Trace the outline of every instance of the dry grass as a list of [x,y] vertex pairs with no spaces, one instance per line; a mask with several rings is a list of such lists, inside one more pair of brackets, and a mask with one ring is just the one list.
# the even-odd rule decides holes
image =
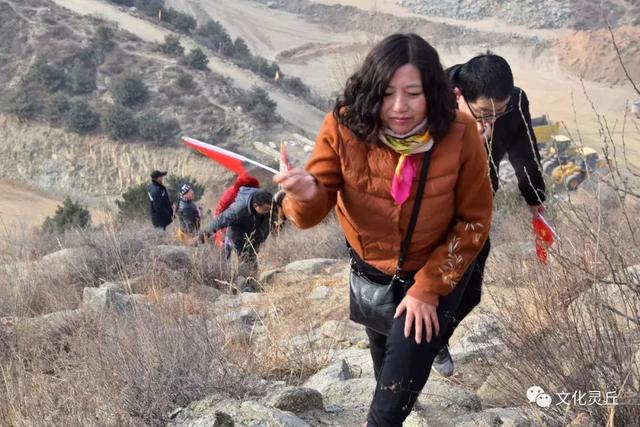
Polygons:
[[[299,383],[325,365],[332,355],[332,344],[320,346],[313,337],[313,330],[329,319],[340,318],[345,311],[345,293],[338,291],[320,308],[306,298],[316,283],[303,283],[293,286],[267,286],[260,300],[248,305],[258,318],[252,325],[224,321],[225,315],[238,309],[235,305],[215,307],[207,290],[216,286],[226,299],[233,299],[232,275],[217,249],[209,245],[190,250],[189,263],[173,262],[155,254],[152,248],[160,244],[175,244],[172,235],[157,233],[145,224],[129,224],[122,226],[109,225],[93,231],[71,231],[62,236],[24,235],[1,253],[4,263],[28,262],[21,276],[0,267],[0,318],[5,318],[0,327],[0,420],[12,426],[52,425],[87,425],[114,426],[165,425],[171,411],[216,391],[238,398],[261,395],[261,378]],[[96,287],[104,281],[124,283],[139,296],[140,303],[121,314],[107,312],[97,315],[89,311],[67,311],[81,307],[83,287]],[[51,268],[48,263],[38,267],[43,255],[62,249],[80,247],[84,250]],[[46,319],[38,316],[51,312],[57,319],[63,309],[69,317],[61,321],[63,326],[54,328],[49,317],[36,332],[30,322]],[[309,243],[308,235],[291,233],[287,244],[303,247]],[[304,250],[308,256],[328,256],[324,245],[315,245]],[[332,279],[321,283],[333,287],[343,286],[342,280]],[[289,261],[290,253],[279,252],[283,263]],[[318,230],[336,232],[333,227],[325,225]],[[321,237],[314,237],[311,242],[322,243]]]
[[[488,281],[499,287],[509,287],[508,298],[491,295],[495,320],[505,329],[500,338],[509,351],[484,354],[492,370],[492,382],[502,396],[495,403],[511,405],[529,405],[537,414],[539,424],[552,426],[567,425],[577,416],[589,416],[597,425],[616,426],[636,425],[640,414],[640,367],[636,358],[640,344],[640,280],[637,272],[631,273],[626,268],[640,264],[640,206],[638,173],[626,160],[625,135],[613,137],[603,116],[594,114],[600,125],[605,147],[603,151],[611,172],[600,178],[593,176],[576,192],[570,193],[550,184],[545,216],[562,238],[552,246],[549,263],[546,267],[537,263],[533,250],[534,241],[529,216],[515,201],[520,197],[508,186],[499,195],[492,243],[494,248],[487,267]],[[541,386],[553,399],[552,407],[543,409],[526,401],[526,390],[533,385]],[[573,395],[579,392],[604,397],[607,392],[615,395],[618,405],[587,404],[572,401]],[[569,393],[570,406],[562,403],[558,393]]]
[[[630,376],[633,369],[638,374],[640,367],[633,364],[640,340],[640,283],[637,276],[621,274],[625,268],[640,263],[640,252],[632,237],[640,231],[637,213],[630,224],[620,218],[625,216],[619,209],[596,215],[597,205],[592,200],[588,204],[577,206],[563,203],[557,208],[572,207],[567,212],[561,211],[556,222],[562,241],[556,243],[548,266],[539,266],[531,256],[513,251],[505,254],[499,247],[487,269],[499,286],[510,286],[516,289],[508,298],[492,297],[498,312],[496,318],[505,329],[501,339],[510,351],[486,355],[496,377],[497,385],[512,398],[506,404],[524,405],[527,387],[534,385],[542,386],[558,402],[555,393],[566,392],[615,392],[620,405],[615,408],[615,425],[631,425],[640,415],[638,384],[633,384]],[[559,405],[540,411],[540,418],[546,425],[566,425],[577,413],[586,412],[601,425],[606,425],[611,407],[592,405]],[[530,233],[525,227],[512,224],[514,230],[521,229],[510,237],[518,242],[524,233]],[[592,236],[588,231],[600,226],[604,228]],[[592,290],[592,283],[603,283],[596,290]],[[503,257],[508,257],[510,261],[505,263]]]

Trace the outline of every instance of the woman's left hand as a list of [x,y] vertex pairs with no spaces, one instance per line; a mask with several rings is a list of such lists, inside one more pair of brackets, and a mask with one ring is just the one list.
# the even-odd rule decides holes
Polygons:
[[415,340],[418,345],[422,341],[423,331],[426,331],[426,341],[430,342],[432,337],[439,334],[439,325],[436,306],[422,301],[407,294],[397,307],[394,318],[399,318],[406,309],[406,314],[404,332],[406,338],[410,337],[412,325],[415,330]]

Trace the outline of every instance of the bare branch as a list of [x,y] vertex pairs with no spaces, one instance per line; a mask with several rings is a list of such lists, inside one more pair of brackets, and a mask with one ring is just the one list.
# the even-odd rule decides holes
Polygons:
[[638,95],[640,95],[640,90],[635,83],[629,73],[622,59],[621,53],[617,45],[613,31],[610,25],[607,23],[607,27],[611,36],[613,46],[616,52],[617,57],[626,76],[628,80],[631,84]]

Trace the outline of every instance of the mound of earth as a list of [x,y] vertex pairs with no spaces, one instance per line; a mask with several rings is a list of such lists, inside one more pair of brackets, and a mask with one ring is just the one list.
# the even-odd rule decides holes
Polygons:
[[[628,80],[620,63],[610,32],[605,30],[597,31],[576,31],[559,40],[555,47],[556,54],[563,66],[564,66],[583,79],[604,82],[612,84],[627,84]],[[632,79],[636,82],[640,81],[640,46],[637,42],[640,38],[640,28],[636,27],[626,26],[614,30],[615,40],[623,62]]]

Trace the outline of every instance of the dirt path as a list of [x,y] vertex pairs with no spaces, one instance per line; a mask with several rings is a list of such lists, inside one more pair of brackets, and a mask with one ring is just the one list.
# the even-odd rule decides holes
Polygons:
[[244,39],[253,53],[275,61],[279,53],[299,46],[303,44],[314,43],[330,44],[337,43],[351,43],[360,34],[356,32],[347,32],[337,33],[331,31],[323,25],[303,21],[297,16],[282,10],[269,8],[262,4],[249,0],[165,0],[166,5],[185,12],[197,17],[199,23],[203,23],[210,19],[214,19],[222,24],[227,30],[232,38],[240,37]]
[[[24,186],[4,182],[0,182],[0,193],[2,196],[0,199],[0,234],[12,234],[18,230],[31,227],[40,227],[47,216],[52,216],[62,201],[48,194],[36,191]],[[90,209],[93,225],[104,223],[108,219],[105,212],[97,209]]]
[[[314,135],[320,127],[324,113],[313,107],[269,85],[252,73],[212,55],[210,51],[202,46],[200,46],[209,56],[209,68],[218,73],[227,77],[238,87],[245,89],[250,89],[254,86],[259,86],[266,90],[271,98],[278,103],[277,112],[294,126],[304,131],[309,135]],[[162,42],[165,36],[172,33],[148,21],[132,16],[116,7],[98,0],[52,0],[57,4],[80,14],[97,16],[103,19],[115,22],[122,28],[149,42]],[[190,49],[196,46],[196,43],[182,36],[182,42],[186,49]]]

